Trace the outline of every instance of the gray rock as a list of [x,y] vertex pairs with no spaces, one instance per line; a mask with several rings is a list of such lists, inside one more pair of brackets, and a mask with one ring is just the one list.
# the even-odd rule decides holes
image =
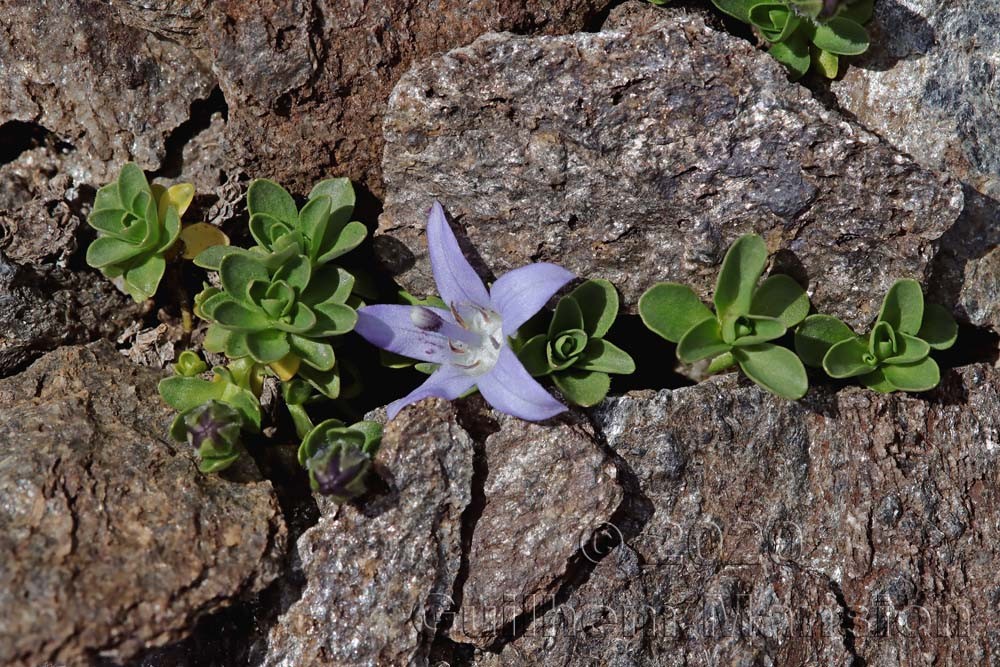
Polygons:
[[1000,369],[975,365],[947,373],[942,387],[923,396],[878,395],[861,388],[816,387],[802,402],[786,402],[731,374],[676,391],[644,392],[607,400],[595,414],[611,448],[621,456],[632,483],[624,511],[611,529],[620,545],[575,575],[582,583],[567,590],[547,614],[531,618],[514,641],[477,661],[485,665],[775,665],[930,664],[930,656],[942,664],[981,665],[996,650],[992,619],[1000,578],[996,568],[1000,530],[1000,498],[992,481],[1000,470]]
[[0,662],[15,667],[54,663],[70,666],[92,664],[100,657],[124,661],[144,649],[182,638],[198,617],[223,607],[241,595],[261,590],[276,577],[285,547],[285,526],[270,482],[261,481],[249,459],[227,477],[200,475],[193,456],[165,436],[172,412],[156,397],[156,383],[162,374],[132,365],[107,343],[84,347],[64,347],[44,357],[20,375],[0,381],[0,566]]
[[389,491],[360,507],[323,504],[321,521],[300,538],[298,546],[307,583],[301,597],[271,630],[266,665],[287,667],[424,664],[438,621],[448,605],[461,560],[461,517],[470,500],[470,488],[473,472],[473,443],[458,423],[452,407],[439,400],[404,412],[387,426],[377,461]]
[[620,287],[631,310],[641,292],[660,279],[688,282],[705,298],[710,294],[724,251],[737,236],[754,230],[764,236],[779,268],[808,283],[816,307],[860,326],[872,318],[890,282],[904,275],[924,280],[939,237],[955,222],[963,199],[958,185],[923,169],[879,142],[878,138],[814,101],[806,89],[788,83],[782,67],[744,41],[707,28],[700,17],[664,14],[660,22],[639,21],[609,32],[533,38],[490,34],[470,45],[416,64],[395,87],[384,123],[386,200],[375,248],[383,264],[413,293],[434,291],[422,235],[431,199],[439,199],[454,221],[461,242],[478,253],[475,262],[487,277],[539,259],[558,262],[581,275],[607,277]]
[[144,312],[144,305],[135,303],[94,271],[72,271],[48,265],[35,267],[11,263],[0,253],[0,377],[9,375],[22,369],[43,353],[64,345],[87,342],[100,338],[114,339]]
[[566,417],[543,426],[500,415],[494,432],[486,438],[483,453],[483,506],[474,527],[468,557],[468,575],[459,593],[461,600],[451,617],[450,638],[483,646],[491,644],[521,616],[548,601],[561,585],[572,560],[590,541],[593,534],[609,519],[622,500],[622,491],[616,480],[616,467],[595,441],[592,427],[578,417]]
[[164,156],[166,137],[188,118],[191,103],[207,97],[215,83],[208,67],[199,62],[189,50],[171,40],[125,25],[114,8],[98,0],[36,1],[4,0],[0,5],[4,17],[5,37],[0,43],[0,80],[5,93],[0,99],[0,123],[15,120],[38,124],[75,148],[74,154],[66,156],[67,166],[75,182],[101,185],[115,176],[122,162],[132,159],[145,169],[157,169]]

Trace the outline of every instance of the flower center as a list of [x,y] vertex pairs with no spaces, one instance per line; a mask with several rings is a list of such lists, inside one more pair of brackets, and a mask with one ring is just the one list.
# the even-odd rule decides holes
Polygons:
[[489,372],[497,364],[504,340],[501,317],[498,313],[478,306],[467,304],[452,304],[451,311],[460,328],[469,335],[457,337],[449,336],[453,364],[467,371],[469,375],[478,376]]

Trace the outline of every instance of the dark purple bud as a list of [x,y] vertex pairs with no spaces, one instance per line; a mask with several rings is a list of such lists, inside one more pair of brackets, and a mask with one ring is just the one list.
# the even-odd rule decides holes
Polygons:
[[366,489],[365,481],[371,466],[371,458],[353,443],[337,442],[321,450],[308,460],[307,465],[313,487],[322,494],[332,497],[336,502],[341,503],[362,495]]

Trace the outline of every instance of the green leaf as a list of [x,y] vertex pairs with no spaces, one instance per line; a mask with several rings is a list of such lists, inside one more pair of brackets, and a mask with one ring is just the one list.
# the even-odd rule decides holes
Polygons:
[[176,209],[170,206],[164,218],[164,228],[165,234],[161,238],[159,244],[158,252],[162,254],[171,248],[179,236],[181,229],[181,223]]
[[309,259],[302,255],[298,255],[285,262],[275,273],[272,279],[274,281],[284,281],[294,288],[300,293],[305,290],[310,281],[311,273],[311,265]]
[[879,321],[875,326],[869,336],[868,353],[878,360],[883,360],[895,355],[898,346],[897,335],[890,323]]
[[610,386],[610,377],[605,373],[584,371],[572,369],[552,375],[553,382],[571,403],[584,407],[589,407],[595,405],[605,398]]
[[750,23],[750,17],[749,15],[750,9],[758,0],[712,0],[712,3],[721,11],[745,23]]
[[341,256],[354,249],[363,242],[367,235],[367,228],[360,222],[352,221],[339,228],[332,223],[328,227],[321,246],[322,254],[316,259],[317,263],[326,263]]
[[247,293],[247,289],[251,282],[256,281],[269,282],[270,278],[268,270],[263,263],[248,253],[234,253],[224,257],[220,265],[219,274],[223,287],[230,296],[249,305],[249,299]]
[[287,339],[288,335],[284,332],[273,330],[261,330],[247,334],[247,347],[253,359],[259,363],[266,364],[276,362],[285,357],[291,350]]
[[807,73],[811,64],[810,47],[808,39],[802,30],[795,32],[782,42],[772,44],[769,49],[770,55],[789,69],[792,80],[797,80]]
[[304,304],[296,303],[292,308],[287,319],[283,318],[273,323],[276,328],[290,333],[303,334],[308,332],[313,333],[319,320],[319,318],[314,310]]
[[548,340],[546,334],[538,334],[527,341],[518,351],[517,355],[527,371],[534,377],[544,376],[551,371],[547,356],[547,344]]
[[869,45],[869,36],[864,27],[849,19],[838,16],[816,24],[812,40],[817,47],[831,53],[839,55],[857,55],[865,52]]
[[924,309],[923,320],[917,336],[927,342],[931,348],[941,350],[950,348],[957,341],[958,325],[948,310],[936,304],[926,304]]
[[346,305],[327,302],[315,305],[312,309],[317,318],[317,323],[309,333],[316,336],[328,336],[345,334],[353,329],[357,321],[357,314],[354,309]]
[[341,386],[340,378],[337,365],[332,369],[328,371],[320,371],[304,364],[299,370],[299,376],[308,381],[311,385],[328,398],[335,399],[339,397]]
[[196,266],[210,270],[218,271],[220,267],[222,259],[231,254],[245,252],[242,248],[225,245],[215,245],[207,248],[198,254],[193,261]]
[[640,316],[646,327],[670,342],[678,343],[691,328],[707,320],[715,320],[713,313],[703,304],[689,287],[674,283],[659,283],[648,289],[639,299],[638,308]]
[[855,337],[854,332],[843,322],[832,316],[818,314],[807,317],[795,332],[795,350],[805,364],[814,367],[822,367],[824,357],[832,346],[842,341]]
[[324,195],[309,200],[299,213],[299,227],[305,235],[309,241],[309,257],[315,260],[323,252],[322,243],[330,220],[331,208],[331,199]]
[[314,186],[309,195],[309,200],[322,196],[330,197],[331,210],[347,208],[354,208],[356,201],[354,189],[349,178],[342,177],[340,178],[328,179],[321,181]]
[[853,336],[830,347],[823,360],[823,367],[827,374],[834,378],[848,378],[870,373],[875,366],[867,360],[869,350],[864,341],[855,336]]
[[874,9],[874,0],[856,0],[853,2],[842,4],[839,15],[856,23],[862,25],[866,24],[871,19]]
[[914,363],[923,359],[929,355],[931,348],[927,342],[919,338],[900,333],[897,336],[897,348],[896,355],[885,359],[883,363],[897,365]]
[[814,19],[817,18],[823,9],[823,0],[788,0],[788,4],[803,16],[807,16]]
[[617,316],[619,308],[619,295],[612,283],[603,279],[590,279],[581,284],[568,294],[567,298],[573,299],[579,307],[583,320],[582,329],[592,338],[599,338],[604,336],[612,326]]
[[93,207],[93,212],[108,209],[125,211],[126,207],[119,197],[119,191],[117,182],[112,182],[102,187],[97,191]]
[[92,228],[109,235],[120,239],[126,232],[125,221],[126,211],[118,209],[104,209],[93,211],[88,218],[87,222]]
[[331,345],[296,334],[291,334],[288,338],[292,352],[299,356],[304,363],[308,364],[317,370],[324,371],[331,370],[334,366],[336,359],[334,351]]
[[896,389],[885,377],[883,369],[879,368],[872,372],[858,377],[862,385],[874,391],[881,393],[890,393]]
[[173,376],[161,380],[158,385],[158,391],[165,402],[177,411],[182,413],[194,408],[210,400],[221,400],[225,384],[220,382],[213,382],[196,377]]
[[780,320],[786,327],[791,328],[801,322],[809,314],[810,302],[807,293],[798,283],[788,276],[779,274],[771,276],[760,285],[755,292],[751,303],[750,314],[757,316],[764,316]]
[[127,269],[124,275],[125,284],[130,294],[137,303],[152,297],[155,293],[165,271],[166,263],[162,256],[151,256],[143,262]]
[[102,268],[112,265],[121,263],[134,257],[143,251],[140,247],[116,238],[106,236],[95,239],[87,249],[86,258],[87,264],[95,268]]
[[767,261],[767,248],[762,238],[755,234],[748,234],[737,239],[729,249],[722,264],[715,291],[714,300],[717,315],[720,322],[732,321],[739,317],[749,313],[755,287]]
[[372,456],[376,454],[380,446],[383,433],[383,428],[380,423],[373,421],[361,421],[351,425],[350,428],[363,434],[364,440],[362,447],[362,451]]
[[581,329],[573,329],[561,332],[554,337],[549,338],[546,348],[547,359],[551,368],[555,371],[565,369],[574,364],[585,349],[588,341],[586,333]]
[[839,60],[839,56],[814,46],[811,50],[812,62],[819,73],[829,79],[835,79],[839,72],[840,65]]
[[733,355],[745,375],[761,387],[780,397],[792,400],[802,399],[808,389],[808,378],[804,367],[798,357],[788,349],[768,343],[758,345],[733,349]]
[[735,365],[737,362],[732,352],[726,352],[714,358],[710,363],[705,372],[710,375],[715,374],[728,369]]
[[234,300],[227,294],[221,294],[207,301],[204,309],[206,313],[221,325],[234,331],[241,331],[246,332],[257,331],[268,328],[270,324],[268,317],[259,309]]
[[749,14],[751,23],[759,27],[769,42],[780,42],[784,40],[798,27],[800,19],[783,4],[765,2],[751,7]]
[[293,227],[298,226],[298,210],[292,196],[283,188],[275,182],[265,179],[257,179],[250,184],[247,194],[247,208],[251,215],[265,213],[280,221],[284,222]]
[[152,192],[143,171],[134,163],[127,163],[121,170],[118,180],[118,191],[121,201],[125,208],[143,216],[148,220],[150,219],[146,214],[147,201],[137,210],[135,206],[139,195],[146,194],[152,200]]
[[713,318],[705,320],[691,328],[681,339],[678,344],[677,351],[678,358],[686,363],[692,363],[730,350],[731,346],[722,340],[718,321]]
[[303,302],[312,306],[321,303],[336,303],[343,304],[351,294],[355,281],[353,275],[338,266],[324,266],[314,268],[308,285],[305,290],[301,292],[300,298]]
[[746,319],[751,323],[752,329],[752,333],[741,336],[732,341],[734,346],[741,346],[754,345],[776,339],[782,337],[787,331],[787,327],[779,320],[771,317],[753,316],[748,316]]
[[883,301],[877,323],[886,322],[896,331],[916,336],[922,324],[924,310],[922,289],[917,281],[910,279],[903,279],[895,282],[890,288]]
[[620,374],[632,374],[635,370],[635,364],[631,356],[620,348],[606,340],[598,338],[594,338],[589,341],[583,353],[574,366],[581,370]]
[[231,466],[240,456],[239,451],[226,456],[209,458],[202,458],[197,466],[200,473],[209,474],[219,472]]
[[557,305],[548,329],[548,336],[550,340],[554,340],[560,333],[575,330],[582,330],[584,326],[584,321],[580,306],[575,300],[564,297],[560,299]]
[[251,234],[257,243],[262,247],[268,249],[273,249],[275,242],[279,239],[290,235],[295,231],[293,226],[289,223],[282,221],[267,213],[258,213],[250,216],[249,227]]
[[914,364],[900,365],[886,365],[881,368],[887,382],[891,384],[895,389],[910,392],[918,392],[932,389],[940,383],[940,369],[934,360],[928,357]]

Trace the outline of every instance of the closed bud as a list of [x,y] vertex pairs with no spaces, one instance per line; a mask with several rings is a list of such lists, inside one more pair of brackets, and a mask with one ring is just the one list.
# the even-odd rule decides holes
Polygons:
[[199,469],[203,472],[215,472],[229,467],[239,456],[240,431],[242,422],[240,415],[234,408],[220,401],[211,400],[178,416],[171,430],[172,435],[179,440],[186,440],[198,453],[200,460]]
[[334,499],[337,503],[342,503],[362,495],[366,489],[366,479],[371,467],[371,459],[355,443],[346,441],[332,444],[314,454],[307,462],[311,483],[315,490]]

